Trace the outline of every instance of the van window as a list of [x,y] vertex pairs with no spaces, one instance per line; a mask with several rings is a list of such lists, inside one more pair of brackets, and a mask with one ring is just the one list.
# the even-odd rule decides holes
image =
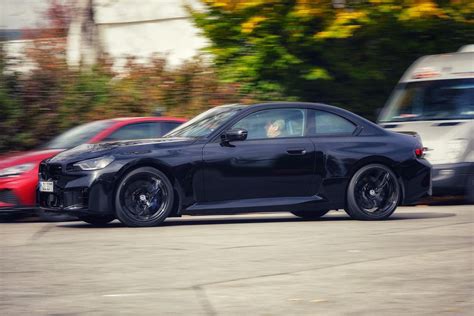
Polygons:
[[401,84],[397,87],[394,93],[383,112],[379,121],[384,122],[432,120],[466,119],[470,119],[474,118],[474,79],[454,79],[450,80],[441,80],[416,82]]

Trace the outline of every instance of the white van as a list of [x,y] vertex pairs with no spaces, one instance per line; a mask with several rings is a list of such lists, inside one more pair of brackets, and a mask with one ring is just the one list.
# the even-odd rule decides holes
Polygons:
[[427,149],[425,157],[433,166],[433,195],[458,194],[464,194],[469,201],[474,202],[474,45],[468,45],[461,48],[458,52],[448,54],[425,56],[419,59],[405,72],[378,118],[378,123],[385,128],[398,132],[415,132],[421,137],[423,144]]

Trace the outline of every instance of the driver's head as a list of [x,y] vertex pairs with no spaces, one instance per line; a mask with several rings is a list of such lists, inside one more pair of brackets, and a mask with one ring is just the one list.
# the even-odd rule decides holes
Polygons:
[[268,121],[265,127],[266,129],[266,133],[267,137],[272,138],[281,136],[282,133],[285,125],[284,120],[276,118]]

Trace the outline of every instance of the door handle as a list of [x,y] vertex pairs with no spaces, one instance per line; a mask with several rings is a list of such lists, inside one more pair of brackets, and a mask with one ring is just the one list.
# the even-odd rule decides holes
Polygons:
[[287,149],[287,153],[290,155],[305,155],[306,153],[306,152],[305,148],[289,148],[291,149]]

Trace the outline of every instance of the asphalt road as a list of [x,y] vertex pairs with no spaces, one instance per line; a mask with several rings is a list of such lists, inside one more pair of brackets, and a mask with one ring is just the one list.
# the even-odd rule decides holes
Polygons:
[[96,228],[79,222],[57,223],[0,223],[1,274],[0,279],[0,315],[77,315],[150,315],[173,314],[200,315],[402,315],[465,315],[474,314],[474,207],[467,205],[450,206],[424,206],[400,208],[391,220],[380,222],[364,222],[351,220],[342,212],[332,212],[320,221],[303,221],[285,213],[206,217],[186,217],[168,220],[163,227],[140,229],[126,228],[115,222],[105,228]]

